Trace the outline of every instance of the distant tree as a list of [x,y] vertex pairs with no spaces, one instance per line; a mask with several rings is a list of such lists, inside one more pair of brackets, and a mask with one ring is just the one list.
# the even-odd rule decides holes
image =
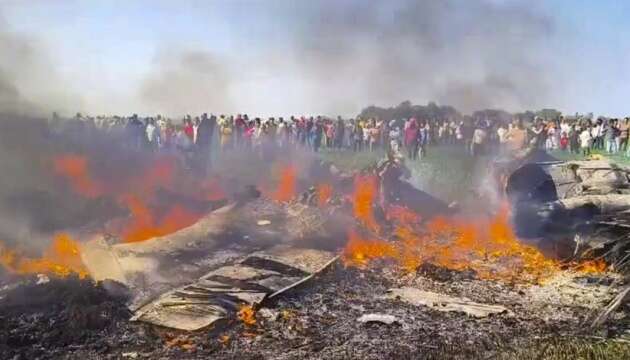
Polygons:
[[461,114],[452,106],[440,106],[433,102],[428,103],[426,106],[418,105],[413,105],[410,101],[406,100],[395,107],[383,108],[372,105],[364,108],[358,116],[362,118],[376,118],[387,121],[395,119],[398,120],[414,117],[421,119],[457,119],[462,118]]
[[503,110],[497,109],[486,109],[484,110],[475,111],[472,115],[473,119],[478,121],[479,120],[489,120],[492,122],[506,122],[510,121],[513,115]]
[[545,120],[551,120],[558,119],[562,114],[561,112],[555,109],[542,109],[536,112],[536,116],[538,116],[544,119]]

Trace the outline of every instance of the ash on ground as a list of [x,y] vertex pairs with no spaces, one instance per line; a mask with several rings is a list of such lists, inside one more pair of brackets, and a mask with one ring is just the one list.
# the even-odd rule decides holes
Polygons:
[[[433,266],[422,266],[417,273],[403,275],[391,264],[380,264],[367,269],[345,268],[341,265],[335,266],[304,285],[267,302],[257,309],[255,323],[249,325],[237,319],[232,319],[211,328],[196,332],[182,332],[128,321],[129,314],[124,304],[124,290],[111,284],[97,284],[76,278],[56,279],[38,285],[36,277],[0,294],[0,357],[8,359],[118,359],[122,358],[235,359],[308,359],[461,358],[527,358],[532,354],[544,354],[557,341],[617,337],[630,327],[625,317],[629,309],[621,308],[602,330],[589,330],[588,325],[596,310],[616,293],[613,287],[597,281],[585,281],[577,275],[563,274],[541,285],[509,284],[476,279],[473,273],[452,273]],[[387,290],[406,286],[461,298],[480,303],[506,307],[506,312],[478,318],[458,312],[446,312],[385,297]],[[368,314],[385,315],[388,322],[357,320]],[[615,354],[630,355],[630,347],[621,342]],[[523,350],[534,349],[531,354]]]

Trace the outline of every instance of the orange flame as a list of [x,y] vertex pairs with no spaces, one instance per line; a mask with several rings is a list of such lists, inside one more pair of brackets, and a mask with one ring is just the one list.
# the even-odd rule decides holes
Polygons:
[[282,169],[280,173],[280,179],[277,190],[271,196],[274,200],[282,202],[287,202],[294,198],[296,191],[296,171],[294,167],[290,165],[285,165]]
[[[394,242],[379,242],[362,240],[351,234],[345,253],[346,262],[355,265],[363,265],[373,258],[389,258],[397,261],[405,271],[414,271],[423,263],[431,263],[455,270],[471,269],[475,271],[478,277],[486,279],[505,279],[537,282],[552,274],[561,268],[559,262],[548,259],[535,247],[521,243],[516,236],[509,222],[506,208],[493,218],[485,219],[462,220],[441,218],[436,218],[424,224],[409,209],[394,209],[388,212],[388,218],[394,222],[394,233],[398,240]],[[356,211],[357,205],[355,201],[355,215],[361,220],[366,216],[363,211]],[[363,197],[357,198],[366,202]]]
[[322,183],[317,186],[318,206],[323,207],[327,205],[328,201],[332,198],[333,190],[332,186],[330,184]]
[[[53,171],[58,175],[67,179],[76,193],[83,196],[91,198],[107,195],[115,198],[131,212],[131,218],[129,222],[119,233],[125,242],[141,241],[155,237],[165,235],[194,224],[202,215],[181,205],[173,205],[159,212],[145,204],[154,204],[156,195],[160,189],[166,189],[173,192],[208,201],[213,201],[225,198],[225,194],[217,181],[193,179],[185,173],[178,173],[179,168],[177,160],[170,156],[161,156],[154,159],[135,173],[122,178],[115,182],[106,182],[95,180],[94,176],[90,174],[88,160],[84,155],[71,154],[58,156],[53,159]],[[185,181],[183,187],[181,181]]]
[[597,259],[595,260],[588,260],[574,265],[574,269],[575,271],[587,274],[596,274],[605,272],[609,267],[603,259]]
[[5,248],[0,243],[0,263],[5,269],[11,273],[20,274],[49,274],[64,277],[74,273],[83,278],[87,277],[89,274],[82,262],[80,256],[80,248],[79,243],[73,240],[68,234],[60,233],[55,236],[53,242],[41,258],[31,258],[20,256],[17,252]]
[[355,188],[353,196],[353,210],[355,218],[361,222],[364,226],[373,231],[378,231],[379,227],[375,219],[372,208],[376,198],[377,192],[377,185],[376,178],[372,176],[360,176],[355,179]]
[[87,160],[84,156],[72,154],[66,154],[54,158],[53,163],[53,169],[56,174],[67,179],[76,193],[89,198],[95,198],[101,196],[103,193],[103,185],[93,179],[89,172]]
[[219,335],[218,341],[224,346],[225,346],[229,345],[230,339],[230,335],[224,334],[220,336]]
[[241,305],[237,313],[238,319],[243,322],[246,326],[252,326],[256,324],[255,311],[251,305]]
[[130,210],[131,214],[131,218],[130,222],[122,231],[122,237],[125,242],[136,242],[146,240],[154,237],[163,236],[169,234],[193,224],[201,217],[201,214],[192,212],[178,205],[171,207],[159,222],[149,207],[140,199],[131,195],[123,196],[122,200]]
[[361,238],[355,231],[351,231],[347,234],[349,239],[344,251],[344,264],[352,266],[362,267],[368,264],[372,260],[382,258],[394,258],[398,255],[396,247],[392,244],[382,240],[368,240]]

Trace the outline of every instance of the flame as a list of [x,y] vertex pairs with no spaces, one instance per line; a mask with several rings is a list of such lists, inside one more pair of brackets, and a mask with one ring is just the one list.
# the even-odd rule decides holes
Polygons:
[[76,193],[89,198],[95,198],[101,196],[103,193],[103,185],[93,179],[89,172],[87,158],[84,156],[73,154],[65,154],[57,157],[53,159],[53,171],[58,175],[68,180]]
[[596,274],[605,272],[609,267],[603,259],[597,259],[595,260],[589,260],[579,263],[575,264],[573,267],[575,271],[586,274]]
[[237,313],[238,319],[243,322],[246,326],[252,326],[256,324],[255,312],[254,308],[250,305],[241,305]]
[[41,258],[33,258],[23,257],[15,251],[6,248],[0,244],[0,263],[5,269],[11,273],[20,274],[47,274],[65,277],[75,272],[80,278],[86,278],[89,274],[82,262],[80,256],[80,247],[79,243],[73,240],[68,234],[62,233],[56,235],[50,247],[46,250]]
[[[560,269],[560,262],[548,259],[535,247],[521,243],[515,234],[509,221],[508,207],[503,207],[493,218],[461,219],[449,219],[442,217],[435,218],[425,223],[412,210],[395,207],[388,209],[387,218],[393,222],[396,241],[364,240],[351,233],[345,249],[345,259],[348,264],[361,266],[376,258],[387,258],[395,260],[406,271],[415,271],[422,263],[430,263],[454,270],[474,270],[479,278],[537,282],[551,275]],[[374,228],[368,206],[370,198],[369,186],[357,190],[359,196],[355,196],[355,216],[369,228]]]
[[175,336],[171,334],[166,334],[164,341],[165,345],[170,348],[179,348],[185,351],[191,352],[196,350],[196,345],[191,338],[185,335],[177,335]]
[[349,239],[344,251],[344,264],[352,266],[362,267],[368,264],[372,260],[380,258],[395,258],[398,254],[398,249],[392,244],[382,240],[369,239],[364,239],[358,235],[356,231],[351,230],[348,234],[348,239]]
[[423,262],[430,262],[451,269],[458,270],[471,269],[475,271],[480,278],[489,279],[520,280],[536,282],[553,274],[559,269],[559,262],[546,258],[537,248],[520,242],[516,236],[510,224],[507,210],[504,206],[495,217],[461,220],[451,220],[443,218],[438,218],[429,222],[426,226],[426,234],[418,234],[418,226],[414,227],[407,224],[398,225],[397,232],[404,246],[404,264],[408,269],[415,268]]
[[353,196],[353,210],[355,218],[363,224],[367,228],[373,231],[378,231],[379,227],[374,217],[372,208],[376,198],[377,192],[377,182],[375,177],[371,176],[358,176],[355,180],[355,188]]
[[219,335],[218,341],[224,346],[225,346],[229,345],[230,339],[230,335],[224,334],[220,336]]
[[154,158],[145,165],[137,169],[134,173],[123,176],[115,181],[101,181],[89,172],[89,162],[85,156],[76,154],[67,154],[53,157],[53,169],[54,173],[68,180],[76,194],[91,198],[102,196],[108,196],[115,199],[130,211],[130,218],[119,234],[124,242],[133,242],[146,240],[158,236],[163,236],[193,224],[203,215],[197,210],[192,210],[181,204],[170,204],[165,208],[161,206],[155,206],[159,189],[166,189],[173,193],[185,195],[192,198],[213,201],[225,198],[225,193],[215,179],[196,179],[181,171],[176,158],[166,155]]
[[126,225],[122,231],[122,237],[125,242],[134,242],[143,241],[155,237],[163,236],[169,234],[193,224],[201,217],[201,214],[192,212],[179,205],[174,205],[161,217],[161,221],[157,220],[156,216],[150,208],[139,198],[135,196],[130,195],[122,197],[122,200],[131,212],[130,222]]
[[416,213],[406,207],[393,205],[389,207],[386,215],[388,220],[396,222],[401,223],[411,224],[418,223],[422,220],[420,216]]
[[294,198],[296,191],[296,171],[294,167],[290,165],[286,165],[281,169],[280,174],[280,178],[277,190],[271,195],[272,199],[282,202],[287,202]]
[[318,206],[323,207],[327,205],[328,201],[332,198],[333,190],[332,186],[330,184],[322,183],[317,186]]

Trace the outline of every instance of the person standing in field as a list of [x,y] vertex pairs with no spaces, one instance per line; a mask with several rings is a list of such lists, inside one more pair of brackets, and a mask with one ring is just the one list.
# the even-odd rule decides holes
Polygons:
[[338,115],[334,133],[335,139],[334,141],[336,149],[340,150],[343,148],[345,133],[345,126],[344,122],[340,116],[339,117]]
[[628,138],[630,127],[630,118],[626,117],[620,122],[618,127],[619,131],[619,136],[618,138],[619,142],[618,151],[621,152],[625,152],[627,149],[628,142]]
[[578,124],[573,124],[571,127],[569,134],[569,144],[570,152],[573,153],[578,154],[580,150],[578,149],[580,148],[579,143],[579,137],[581,130],[581,129]]
[[360,152],[362,149],[363,133],[363,129],[359,121],[355,120],[354,128],[352,132],[353,151],[356,152]]
[[145,129],[147,138],[147,143],[151,151],[155,151],[159,148],[160,144],[160,133],[158,128],[155,124],[154,118],[147,119],[147,124]]
[[232,138],[233,130],[233,125],[228,117],[224,115],[220,115],[218,122],[220,131],[220,144],[222,153],[230,146]]
[[590,127],[586,127],[580,134],[580,144],[582,151],[582,155],[586,156],[590,155],[590,148],[592,144],[591,143],[593,138],[592,135],[592,130]]
[[509,151],[517,151],[525,147],[527,135],[526,130],[523,129],[520,121],[515,119],[512,123],[511,126],[506,135],[506,145]]
[[508,135],[508,131],[505,127],[503,123],[499,123],[497,130],[497,135],[499,143],[499,151],[502,153],[505,149],[508,138],[507,135]]
[[191,118],[187,114],[187,116],[184,120],[183,133],[190,139],[191,143],[194,143],[194,129]]
[[569,142],[569,138],[567,133],[566,132],[562,132],[560,140],[560,150],[565,151],[567,150]]
[[473,136],[471,148],[471,155],[476,157],[485,154],[484,148],[487,136],[487,132],[484,128],[482,124],[479,122],[474,131]]
[[404,137],[405,141],[405,146],[407,151],[407,155],[408,159],[415,160],[417,159],[418,149],[418,124],[416,118],[410,118],[405,125]]
[[401,140],[401,132],[400,128],[395,125],[395,120],[392,120],[392,122],[390,122],[390,129],[389,136],[390,144],[390,148],[393,153],[398,154],[399,152]]
[[418,158],[422,158],[426,156],[426,149],[428,145],[430,140],[429,137],[430,132],[429,131],[429,126],[428,122],[423,122],[419,125],[419,129],[417,135],[418,135],[418,139],[417,141],[419,149],[418,150]]
[[605,137],[606,151],[610,154],[615,154],[617,151],[618,143],[617,139],[619,135],[618,130],[615,119],[610,119],[604,135]]

